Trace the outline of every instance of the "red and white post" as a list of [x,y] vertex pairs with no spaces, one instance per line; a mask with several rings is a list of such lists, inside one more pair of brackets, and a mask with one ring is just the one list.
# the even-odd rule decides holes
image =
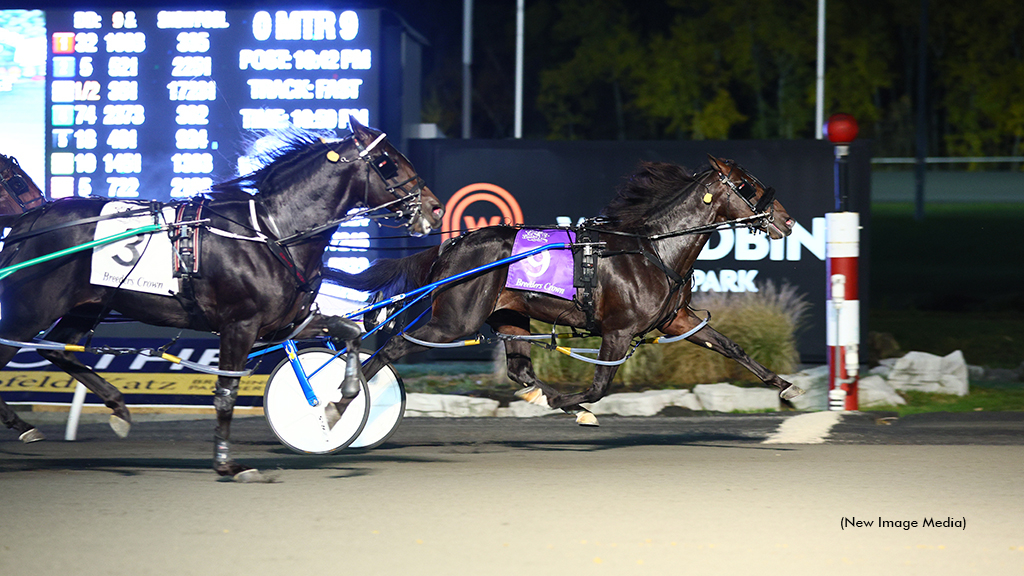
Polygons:
[[858,294],[859,214],[855,212],[826,213],[826,263],[827,277],[826,324],[829,383],[828,405],[830,410],[858,410],[857,391],[859,360],[860,313]]
[[826,271],[827,275],[826,302],[826,337],[829,378],[828,410],[858,410],[858,393],[857,389],[859,368],[860,316],[858,288],[859,240],[860,232],[859,213],[847,211],[846,168],[849,146],[858,132],[856,121],[849,114],[834,114],[825,126],[825,134],[835,146],[835,184],[836,212],[826,213]]

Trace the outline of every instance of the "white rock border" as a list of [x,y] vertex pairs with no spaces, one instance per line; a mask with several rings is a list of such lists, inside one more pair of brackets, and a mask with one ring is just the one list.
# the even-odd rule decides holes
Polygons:
[[[761,387],[747,388],[724,383],[696,385],[692,390],[670,389],[612,394],[586,407],[596,415],[651,416],[661,413],[666,407],[678,407],[696,411],[739,412],[773,411],[782,408],[777,389]],[[882,365],[862,375],[858,383],[858,401],[861,408],[906,404],[896,390],[918,390],[964,395],[968,393],[970,370],[960,350],[943,357],[921,352],[910,352],[902,358],[883,360]],[[456,395],[408,393],[405,417],[538,417],[562,413],[521,401],[512,402],[508,407],[500,407],[497,400]],[[827,366],[817,366],[781,377],[805,390],[805,394],[794,399],[791,403],[798,411],[827,411]]]

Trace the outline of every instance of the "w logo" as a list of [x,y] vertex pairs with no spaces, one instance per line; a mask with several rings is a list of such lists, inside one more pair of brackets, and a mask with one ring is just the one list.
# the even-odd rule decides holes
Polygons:
[[[497,185],[485,183],[476,183],[464,187],[455,193],[446,204],[442,225],[442,239],[446,240],[479,228],[503,224],[523,224],[524,220],[520,206],[512,194]],[[470,205],[474,215],[465,214]]]
[[501,224],[502,220],[501,216],[491,216],[489,220],[482,216],[475,221],[473,216],[467,215],[463,217],[463,226],[461,229],[468,231],[489,226],[495,226]]

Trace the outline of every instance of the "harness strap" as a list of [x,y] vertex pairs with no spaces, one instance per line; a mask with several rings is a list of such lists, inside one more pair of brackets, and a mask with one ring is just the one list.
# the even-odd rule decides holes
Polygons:
[[[640,253],[665,273],[670,282],[670,291],[666,299],[669,303],[676,295],[691,279],[693,272],[692,266],[683,277],[665,263],[655,251],[649,251],[640,244]],[[663,325],[674,317],[678,311],[682,306],[682,302],[672,308],[664,318],[654,324],[647,330],[648,332],[655,327]]]
[[577,231],[577,242],[583,246],[574,246],[573,252],[574,262],[574,286],[578,289],[575,301],[585,314],[585,327],[588,332],[596,332],[596,317],[594,293],[597,284],[596,269],[598,256],[594,248],[594,243],[597,239],[597,232],[588,228],[582,228]]
[[206,200],[202,198],[179,204],[176,213],[175,231],[171,233],[173,272],[175,277],[180,278],[180,290],[173,295],[188,316],[190,328],[201,331],[213,331],[211,323],[199,304],[195,294],[194,279],[200,278],[201,228],[203,224],[201,216]]
[[[212,233],[225,238],[265,243],[272,254],[292,275],[296,280],[299,291],[308,292],[312,290],[310,281],[296,265],[294,259],[288,249],[289,244],[288,239],[276,240],[263,233],[259,223],[256,211],[256,203],[255,199],[249,199],[250,228],[255,236],[244,236],[216,228],[207,224],[206,228]],[[235,222],[244,227],[245,225]],[[338,225],[337,221],[334,226]]]
[[680,275],[665,263],[656,252],[649,251],[641,245],[639,250],[640,254],[645,257],[666,274],[674,285],[672,290],[677,290],[686,284],[689,280],[693,272],[692,268],[686,272],[685,277]]
[[[10,244],[18,242],[47,233],[75,226],[88,224],[114,218],[129,217],[153,213],[153,205],[146,208],[141,208],[104,215],[99,215],[61,223],[15,235],[4,238],[5,244]],[[50,205],[46,205],[43,208],[44,211]]]
[[268,237],[264,240],[271,252],[295,278],[301,291],[309,291],[309,282],[303,273],[297,266],[290,252],[286,246]]
[[173,277],[201,277],[200,272],[201,236],[200,231],[203,223],[201,219],[203,209],[206,203],[205,199],[200,198],[180,204],[177,208],[175,218],[175,225],[171,228]]

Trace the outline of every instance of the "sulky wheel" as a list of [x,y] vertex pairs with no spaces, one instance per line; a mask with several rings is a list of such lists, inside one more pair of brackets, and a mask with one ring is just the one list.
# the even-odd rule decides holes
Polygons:
[[337,352],[324,348],[311,348],[298,351],[298,358],[319,401],[319,406],[310,406],[303,392],[296,374],[288,359],[283,360],[274,370],[268,379],[264,394],[264,411],[271,428],[281,442],[296,452],[308,454],[325,454],[335,452],[349,446],[361,433],[367,421],[370,410],[370,398],[368,385],[364,383],[360,392],[347,408],[333,428],[329,428],[323,411],[327,403],[341,399],[340,387],[345,375],[345,361],[343,356],[334,357]]
[[[370,411],[367,422],[362,431],[353,442],[349,444],[349,448],[372,449],[385,442],[394,432],[398,427],[404,414],[406,402],[406,395],[403,382],[391,364],[385,364],[368,383],[370,398]],[[361,359],[364,363],[369,358],[370,354],[364,351],[361,355]]]

